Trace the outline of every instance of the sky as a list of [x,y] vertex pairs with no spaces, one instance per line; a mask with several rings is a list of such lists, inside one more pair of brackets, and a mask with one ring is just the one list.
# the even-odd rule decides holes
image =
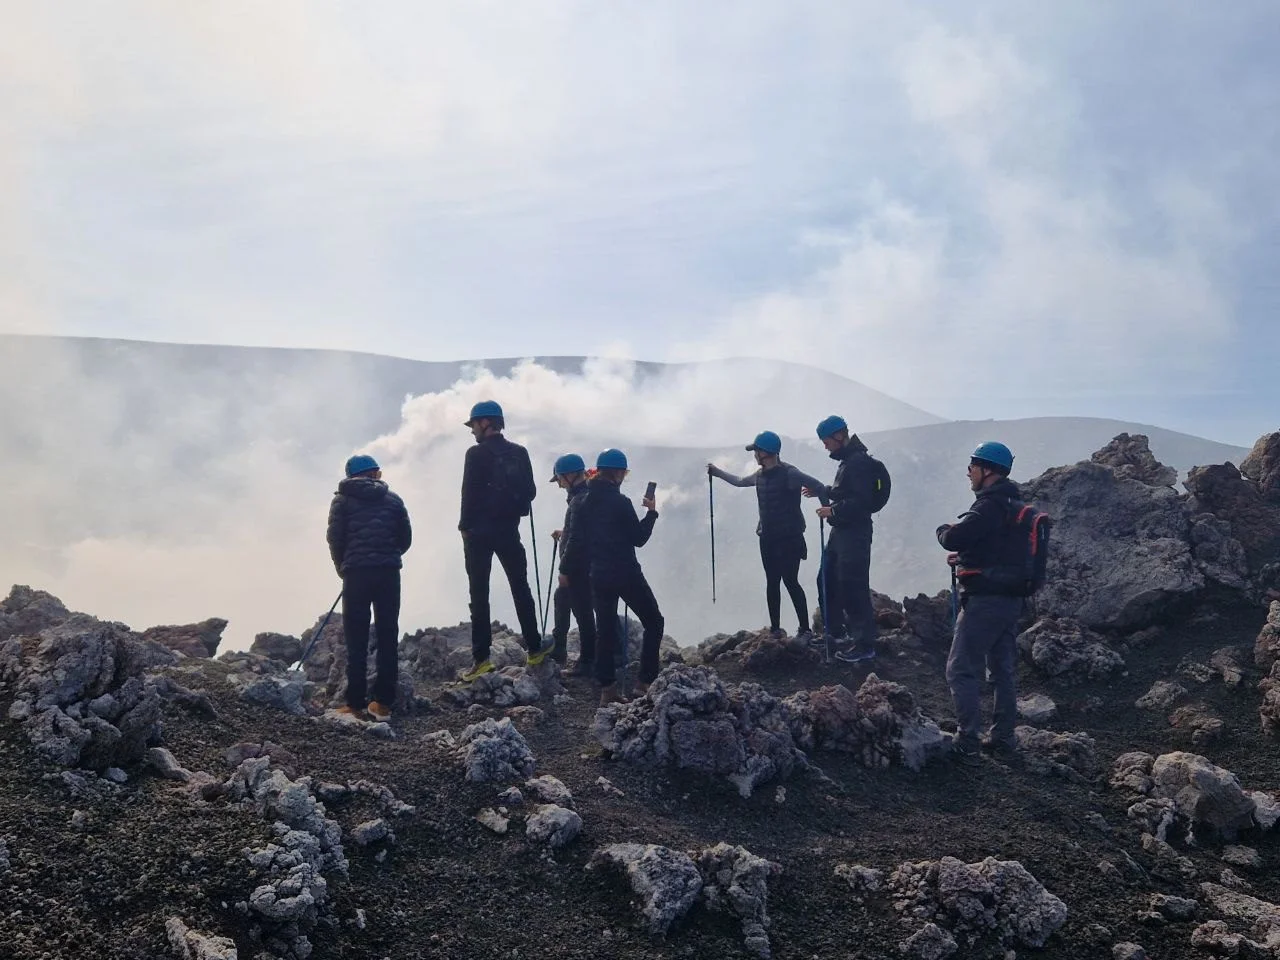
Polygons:
[[1271,2],[884,3],[846,2],[405,2],[29,3],[0,3],[0,331],[359,350],[425,359],[602,354],[668,361],[744,355],[788,359],[832,370],[948,418],[1103,415],[1152,423],[1244,445],[1277,426],[1280,182],[1280,10]]

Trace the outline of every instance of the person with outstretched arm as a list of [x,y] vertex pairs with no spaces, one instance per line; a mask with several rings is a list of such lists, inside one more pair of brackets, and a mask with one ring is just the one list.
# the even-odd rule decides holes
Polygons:
[[872,493],[876,483],[876,474],[865,444],[848,429],[847,421],[833,414],[821,421],[816,431],[830,457],[839,463],[833,484],[806,488],[805,495],[826,498],[816,512],[831,527],[818,577],[819,600],[828,622],[823,627],[839,648],[833,656],[841,662],[854,663],[875,659],[878,633],[870,589],[870,569],[873,523]]
[[490,607],[490,579],[493,557],[497,557],[508,580],[530,665],[537,665],[545,659],[536,606],[528,580],[527,556],[520,538],[520,520],[529,514],[537,490],[527,449],[504,438],[505,419],[501,405],[491,400],[475,404],[465,425],[471,429],[476,443],[466,452],[462,482],[459,530],[462,536],[470,599],[473,667],[460,678],[467,683],[494,669],[490,656],[492,637]]
[[[1016,701],[1016,638],[1025,600],[1022,594],[1013,595],[997,574],[1002,569],[1020,570],[1025,549],[1016,526],[1011,522],[1015,504],[1021,500],[1018,486],[1009,479],[1014,457],[1006,444],[985,441],[973,451],[966,472],[976,500],[955,524],[943,524],[936,529],[938,543],[953,554],[947,560],[960,569],[960,609],[945,671],[957,714],[956,758],[967,765],[979,764],[981,747],[1009,755],[1015,751]],[[993,726],[985,737],[980,737],[982,684],[989,668],[994,686]],[[972,570],[976,576],[963,575]]]
[[[412,545],[412,531],[408,512],[401,498],[390,490],[374,457],[356,454],[345,463],[345,475],[332,500],[328,514],[327,537],[331,558],[343,582],[342,603],[343,624],[347,653],[347,679],[344,705],[336,712],[361,719],[390,720],[398,682],[398,619],[401,597],[402,556]],[[367,671],[371,612],[376,631],[376,674],[372,701],[367,701]]]
[[731,474],[709,462],[707,466],[708,474],[737,487],[755,487],[758,504],[757,536],[766,582],[766,601],[772,634],[776,639],[785,636],[780,625],[781,601],[781,585],[785,584],[797,617],[797,637],[811,637],[807,599],[798,578],[801,561],[807,558],[806,525],[801,502],[801,492],[805,487],[822,491],[824,484],[780,459],[781,438],[773,431],[762,431],[745,449],[754,453],[759,470],[742,477]]
[[553,628],[553,657],[562,664],[566,658],[567,637],[571,615],[578,625],[580,644],[579,657],[567,672],[568,676],[591,676],[594,669],[596,646],[596,633],[590,577],[589,561],[583,542],[572,537],[573,505],[587,494],[587,479],[585,463],[578,454],[566,454],[556,459],[551,480],[565,490],[568,504],[563,527],[551,533],[560,546],[560,559],[558,567],[558,585],[553,596],[554,623]]
[[659,650],[666,622],[636,557],[636,549],[649,542],[658,516],[654,500],[646,497],[641,504],[647,512],[641,519],[631,501],[619,490],[628,473],[628,460],[622,451],[612,447],[601,452],[596,461],[597,475],[587,483],[587,494],[571,505],[564,552],[574,559],[584,550],[589,567],[597,631],[595,675],[600,687],[600,705],[621,701],[616,682],[615,651],[619,642],[618,600],[624,601],[642,625],[643,634],[638,691],[643,695],[659,672]]

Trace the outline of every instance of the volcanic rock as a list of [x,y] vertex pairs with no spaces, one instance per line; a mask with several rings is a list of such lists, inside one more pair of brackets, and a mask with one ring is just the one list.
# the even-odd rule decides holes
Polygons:
[[1120,655],[1105,644],[1101,637],[1076,620],[1044,618],[1038,621],[1018,637],[1017,643],[1024,656],[1050,677],[1074,682],[1103,679],[1124,668],[1124,662]]
[[621,870],[625,876],[632,890],[642,901],[641,909],[652,935],[665,936],[672,924],[685,916],[696,901],[702,889],[703,880],[693,860],[686,854],[663,846],[623,843],[610,845],[595,851],[586,867],[587,871]]
[[1183,484],[1192,496],[1187,508],[1194,513],[1209,512],[1229,524],[1231,535],[1242,545],[1247,563],[1247,575],[1256,582],[1261,582],[1264,568],[1275,561],[1280,551],[1280,500],[1272,493],[1264,494],[1259,484],[1243,477],[1236,467],[1229,463],[1192,468]]
[[1254,657],[1256,665],[1264,671],[1270,671],[1272,667],[1280,658],[1280,599],[1269,604],[1267,618],[1256,639],[1254,649]]
[[1259,709],[1259,715],[1263,732],[1272,736],[1280,736],[1280,659],[1272,664],[1270,675],[1258,683],[1258,689],[1262,694],[1262,700]]
[[157,626],[149,628],[142,633],[142,638],[180,652],[189,657],[210,658],[215,655],[223,632],[227,625],[227,620],[219,618],[211,618],[196,624]]
[[1241,460],[1239,468],[1242,475],[1257,484],[1260,493],[1265,499],[1280,500],[1280,431],[1259,437],[1250,452]]
[[557,778],[550,775],[543,775],[526,781],[524,786],[529,793],[538,800],[547,804],[554,804],[571,809],[575,806],[571,791]]
[[464,764],[467,780],[477,782],[491,782],[527,778],[533,774],[536,762],[525,740],[507,717],[497,721],[489,718],[465,728],[459,737],[457,751]]
[[188,928],[180,918],[169,918],[165,924],[166,936],[178,960],[238,960],[238,952],[233,941],[228,938],[208,935]]
[[265,632],[256,635],[249,652],[288,665],[294,664],[300,659],[303,652],[303,644],[299,638],[279,633]]
[[958,945],[954,937],[946,930],[932,922],[928,922],[899,944],[899,949],[908,957],[918,960],[943,960],[953,955],[958,949]]
[[36,590],[24,585],[14,585],[6,599],[0,602],[0,643],[12,637],[35,636],[47,628],[62,622],[72,615],[57,597],[42,590]]
[[942,591],[932,597],[922,593],[913,598],[904,598],[903,607],[907,627],[922,644],[931,649],[944,649],[950,645],[953,629],[951,614],[951,596],[949,591]]
[[1068,913],[1066,904],[1047,891],[1018,861],[1000,861],[990,857],[978,863],[966,864],[956,858],[945,857],[940,860],[901,864],[890,876],[888,885],[900,915],[904,920],[926,923],[941,917],[954,935],[992,935],[1001,945],[1042,947],[1051,935],[1066,922]]
[[526,836],[532,841],[545,844],[552,849],[559,849],[577,837],[582,827],[582,820],[579,814],[562,806],[548,803],[536,806],[533,812],[526,820]]
[[1140,709],[1164,711],[1169,708],[1178,699],[1187,694],[1187,689],[1177,682],[1161,680],[1157,680],[1147,692],[1135,702],[1135,706]]
[[1234,774],[1211,763],[1202,756],[1183,752],[1173,752],[1156,757],[1151,772],[1153,784],[1151,792],[1153,797],[1173,799],[1180,815],[1195,823],[1204,824],[1230,839],[1240,829],[1251,826],[1255,804],[1251,797],[1243,792]]
[[1264,949],[1273,951],[1274,956],[1280,949],[1280,906],[1212,883],[1202,883],[1200,887],[1201,893],[1220,913],[1228,918],[1248,925],[1251,934],[1259,938],[1259,943]]
[[1052,699],[1041,693],[1036,693],[1016,700],[1018,716],[1028,724],[1033,726],[1049,722],[1057,715],[1057,705]]
[[508,666],[483,675],[469,683],[445,689],[442,696],[454,706],[464,709],[476,704],[489,705],[500,708],[535,704],[544,698],[551,698],[565,691],[559,680],[559,664],[549,659],[538,667]]
[[1111,468],[1117,478],[1135,480],[1153,487],[1173,487],[1177,480],[1177,470],[1160,463],[1150,450],[1149,439],[1146,435],[1122,433],[1111,440],[1106,446],[1092,454],[1091,461]]
[[722,842],[697,854],[693,858],[703,879],[702,898],[708,909],[737,917],[741,921],[747,952],[766,960],[771,956],[767,931],[770,921],[767,910],[768,880],[782,870],[780,865],[754,855],[741,846],[732,846]]
[[1117,469],[1100,463],[1083,463],[1051,469],[1022,487],[1024,497],[1055,518],[1047,581],[1036,601],[1043,616],[1074,619],[1095,630],[1132,631],[1167,618],[1181,606],[1186,606],[1204,586],[1206,579],[1194,559],[1188,537],[1190,522],[1188,508],[1174,490],[1118,475]]
[[1018,750],[1031,772],[1057,776],[1077,782],[1085,782],[1097,776],[1099,771],[1095,742],[1087,733],[1057,733],[1025,725],[1015,727],[1015,738]]
[[1188,732],[1194,745],[1202,748],[1211,744],[1221,737],[1225,727],[1223,720],[1212,713],[1211,709],[1204,702],[1180,707],[1169,716],[1170,725],[1182,731]]

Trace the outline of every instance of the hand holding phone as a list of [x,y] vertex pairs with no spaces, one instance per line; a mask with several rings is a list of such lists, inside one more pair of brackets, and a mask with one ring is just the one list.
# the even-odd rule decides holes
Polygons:
[[647,485],[644,497],[645,500],[652,500],[655,498],[657,485],[655,481],[649,481]]

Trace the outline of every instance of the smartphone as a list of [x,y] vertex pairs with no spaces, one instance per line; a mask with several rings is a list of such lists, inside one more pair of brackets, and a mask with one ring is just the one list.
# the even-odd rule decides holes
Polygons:
[[653,500],[656,494],[656,490],[657,486],[656,482],[649,481],[646,488],[644,499],[647,500]]

